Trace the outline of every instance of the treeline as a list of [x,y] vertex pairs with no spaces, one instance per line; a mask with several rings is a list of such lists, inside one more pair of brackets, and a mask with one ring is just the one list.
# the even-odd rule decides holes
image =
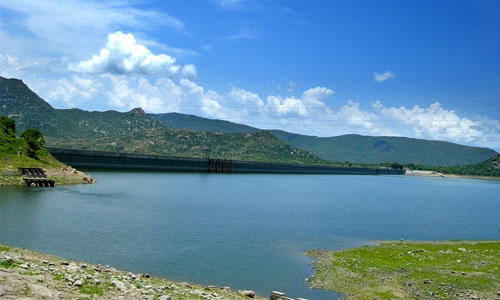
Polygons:
[[398,169],[406,168],[412,170],[419,170],[434,171],[445,174],[469,175],[474,176],[483,176],[500,177],[500,154],[483,162],[474,164],[452,167],[433,166],[429,166],[414,164],[406,164],[392,163],[382,164],[382,166],[387,167]]
[[37,129],[26,129],[21,132],[18,139],[16,135],[16,125],[14,120],[0,115],[0,154],[11,154],[21,156],[27,156],[38,160],[42,157],[47,155],[48,153],[44,146],[45,144],[45,140],[43,134]]

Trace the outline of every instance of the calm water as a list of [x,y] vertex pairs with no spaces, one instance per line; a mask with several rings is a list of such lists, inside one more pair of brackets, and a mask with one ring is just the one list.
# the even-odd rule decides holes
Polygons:
[[52,188],[0,187],[0,243],[24,247],[72,259],[111,265],[121,269],[145,273],[180,281],[192,281],[202,284],[228,285],[235,289],[253,289],[263,296],[268,296],[271,290],[280,290],[293,297],[303,297],[311,299],[336,299],[338,294],[309,289],[304,279],[312,274],[310,259],[301,255],[303,250],[318,248],[339,249],[365,244],[371,240],[390,239],[432,240],[455,239],[500,239],[500,182],[494,181],[393,176],[292,175],[225,175],[110,172],[90,172],[99,182],[94,185],[62,186]]

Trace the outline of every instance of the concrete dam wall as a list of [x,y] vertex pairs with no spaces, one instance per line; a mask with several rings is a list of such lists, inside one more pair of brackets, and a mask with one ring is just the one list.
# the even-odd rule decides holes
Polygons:
[[393,169],[361,168],[362,167],[337,167],[321,165],[307,165],[242,161],[235,160],[192,158],[157,155],[151,155],[85,150],[57,148],[47,147],[48,151],[56,158],[60,161],[68,165],[79,168],[115,169],[142,170],[153,170],[187,172],[237,173],[271,173],[294,174],[342,174],[365,175],[403,175],[405,170]]

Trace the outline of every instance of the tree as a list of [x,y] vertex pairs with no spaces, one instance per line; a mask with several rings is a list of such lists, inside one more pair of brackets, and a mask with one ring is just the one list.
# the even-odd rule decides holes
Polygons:
[[403,165],[398,163],[392,163],[391,166],[392,169],[403,169]]
[[14,138],[15,136],[15,121],[9,118],[2,116],[0,116],[0,131],[2,131],[8,136]]
[[38,151],[44,147],[45,141],[43,134],[37,129],[26,129],[21,132],[20,136],[25,140],[28,146],[27,151],[27,155],[32,158],[38,159],[37,155],[37,151]]

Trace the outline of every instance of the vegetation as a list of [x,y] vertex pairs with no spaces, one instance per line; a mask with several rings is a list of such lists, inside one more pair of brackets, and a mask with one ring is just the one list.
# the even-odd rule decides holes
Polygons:
[[463,298],[490,299],[496,299],[500,290],[500,242],[383,242],[375,246],[367,246],[342,251],[312,250],[305,254],[318,260],[314,262],[316,272],[310,280],[310,284],[314,287],[336,291],[344,294],[349,299],[459,299]]
[[[355,135],[346,135],[334,137],[319,137],[295,134],[278,130],[272,130],[273,135],[294,147],[308,151],[328,161],[341,162],[348,162],[352,164],[375,164],[393,162],[404,164],[417,164],[429,166],[456,166],[481,162],[498,154],[490,149],[466,146],[440,141],[433,141],[400,137],[375,137]],[[171,128],[175,128],[205,131],[231,133],[254,133],[260,129],[245,125],[219,120],[208,119],[195,116],[176,113],[167,113],[165,114],[150,114],[150,116]]]
[[269,132],[261,131],[250,133],[199,132],[183,129],[173,129],[169,128],[145,114],[140,108],[124,113],[114,111],[98,112],[90,112],[77,109],[56,110],[34,93],[20,80],[0,78],[0,114],[4,114],[16,120],[17,125],[21,130],[30,127],[38,128],[45,135],[48,146],[111,151],[195,157],[202,157],[206,148],[211,149],[211,157],[216,158],[313,164],[325,161],[306,151],[295,148],[278,139]]
[[247,125],[235,123],[223,120],[211,119],[204,118],[192,115],[177,113],[163,113],[161,114],[147,114],[152,118],[160,122],[170,128],[185,129],[197,131],[203,131],[227,133],[254,133],[261,130]]
[[414,170],[424,170],[435,171],[440,173],[449,174],[465,175],[472,176],[479,176],[500,177],[500,155],[498,155],[489,159],[479,163],[466,165],[462,166],[452,167],[430,167],[421,165],[409,164],[404,166],[408,168]]
[[17,138],[15,134],[16,123],[10,119],[0,115],[0,185],[14,185],[23,184],[18,168],[29,167],[34,167],[46,169],[49,178],[55,180],[56,184],[72,184],[85,182],[89,183],[89,181],[84,181],[85,174],[65,166],[50,155],[44,146],[45,140],[43,135],[39,130],[33,129],[25,129],[20,133],[21,138]]

